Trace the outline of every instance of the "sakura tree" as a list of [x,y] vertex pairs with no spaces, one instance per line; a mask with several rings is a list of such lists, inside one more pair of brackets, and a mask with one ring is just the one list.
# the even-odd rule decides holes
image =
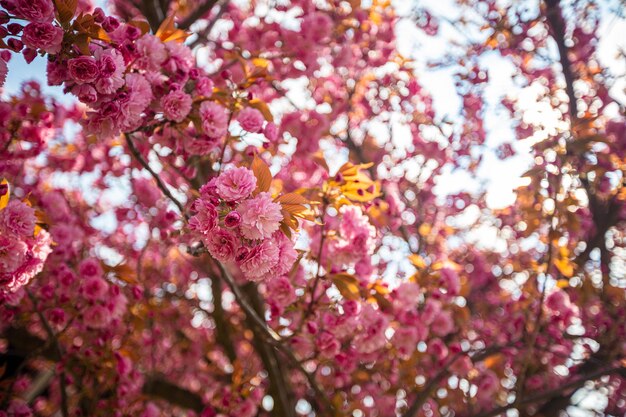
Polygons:
[[[0,0],[0,89],[16,59],[47,60],[46,85],[60,87],[67,97],[46,95],[37,81],[25,83],[16,95],[3,94],[0,111],[0,416],[234,416],[342,416],[367,417],[624,415],[626,411],[626,123],[623,76],[624,51],[607,64],[599,52],[606,26],[623,20],[623,2],[458,0],[447,3],[343,0],[157,0],[110,1],[105,10],[84,0]],[[477,179],[489,154],[505,161],[529,161],[513,201],[495,209],[484,186],[445,194],[438,189],[450,171]],[[426,81],[429,72],[444,70],[453,80],[460,111],[445,115],[435,106],[438,85]],[[513,88],[491,97],[489,58],[511,68]],[[492,147],[490,123],[496,111],[512,139]],[[438,47],[405,52],[400,45],[412,39]]]

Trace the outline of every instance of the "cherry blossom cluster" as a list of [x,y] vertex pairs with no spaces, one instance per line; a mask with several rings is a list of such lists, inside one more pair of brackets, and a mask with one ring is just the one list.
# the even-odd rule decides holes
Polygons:
[[283,215],[280,203],[274,202],[269,192],[255,192],[258,180],[250,169],[243,167],[235,167],[227,170],[200,189],[201,197],[193,203],[194,216],[189,220],[189,228],[200,238],[213,258],[223,263],[235,262],[248,280],[259,281],[283,275],[289,271],[297,257],[292,241],[280,230]]
[[0,302],[8,294],[16,291],[27,284],[36,275],[42,271],[45,262],[52,250],[52,238],[48,232],[38,227],[35,211],[28,203],[14,198],[9,200],[9,186],[5,180],[0,186]]

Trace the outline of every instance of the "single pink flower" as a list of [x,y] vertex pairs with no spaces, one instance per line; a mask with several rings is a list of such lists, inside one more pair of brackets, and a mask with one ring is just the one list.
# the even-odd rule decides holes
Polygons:
[[218,227],[217,229],[213,231],[203,240],[210,254],[216,259],[221,262],[227,262],[233,260],[239,247],[239,240],[229,231]]
[[280,204],[273,202],[269,193],[264,192],[259,194],[253,199],[243,201],[236,210],[241,214],[242,220],[240,227],[241,232],[243,236],[249,239],[262,239],[270,237],[279,228],[281,219],[283,219],[282,208]]
[[54,6],[52,0],[16,0],[10,3],[12,3],[9,11],[17,17],[36,22],[50,22],[54,17]]
[[274,304],[280,307],[285,307],[293,303],[297,298],[293,287],[287,277],[283,276],[279,276],[269,280],[266,285],[268,290],[268,301],[272,304]]
[[98,276],[89,276],[85,278],[81,285],[82,292],[88,300],[103,300],[108,291],[109,285],[105,280]]
[[341,345],[339,341],[333,336],[333,334],[327,331],[323,331],[318,337],[316,342],[318,351],[319,351],[321,356],[325,358],[332,358],[340,352]]
[[149,34],[145,34],[135,42],[136,52],[140,55],[134,62],[134,66],[140,69],[152,71],[159,71],[162,65],[167,58],[167,51],[162,41],[153,35]]
[[92,277],[102,277],[103,271],[101,266],[100,261],[94,258],[87,258],[80,263],[78,267],[78,271],[82,278],[86,279]]
[[81,56],[68,60],[68,66],[69,74],[74,81],[79,84],[90,83],[95,81],[99,74],[98,66],[95,59],[89,56]]
[[266,274],[277,264],[279,255],[279,249],[272,240],[265,240],[250,250],[240,259],[238,259],[238,264],[245,277],[252,281],[259,281],[267,278]]
[[264,120],[263,116],[259,110],[252,108],[247,107],[241,110],[237,118],[237,120],[243,129],[249,132],[255,133],[260,132],[263,126]]
[[103,49],[97,49],[94,54],[97,60],[97,64],[99,68],[99,74],[97,79],[95,82],[95,87],[100,94],[112,94],[119,90],[124,84],[124,72],[126,68],[122,54],[116,50],[111,48]]
[[215,184],[217,194],[223,199],[229,202],[239,201],[247,197],[253,192],[256,187],[257,180],[254,174],[250,169],[242,167],[232,168],[224,172],[216,179]]
[[95,103],[98,99],[98,94],[96,90],[92,85],[88,84],[78,84],[73,87],[71,91],[82,103],[89,104]]
[[0,238],[0,273],[7,273],[7,274],[15,272],[23,263],[27,255],[28,247],[24,241],[11,237],[2,235]]
[[26,46],[34,49],[38,49],[50,54],[56,54],[60,52],[64,33],[63,29],[48,22],[33,22],[24,27],[22,36],[22,40]]
[[279,249],[279,259],[277,263],[268,273],[269,278],[283,275],[289,272],[298,256],[297,252],[294,248],[293,242],[279,230],[273,233],[272,238]]
[[35,210],[26,204],[18,200],[11,200],[4,209],[0,211],[0,231],[9,235],[17,237],[30,237],[33,235],[36,221],[35,214]]
[[101,305],[96,304],[86,308],[83,312],[83,322],[89,327],[95,329],[100,329],[106,327],[110,323],[112,318],[108,309]]
[[163,113],[166,119],[174,121],[178,123],[182,122],[189,113],[192,105],[192,97],[180,90],[170,92],[161,99],[161,106],[163,110]]
[[129,97],[127,111],[136,114],[143,112],[150,103],[153,97],[152,89],[150,84],[145,77],[140,74],[132,73],[126,75],[125,79]]
[[217,226],[218,220],[218,213],[215,207],[209,202],[203,199],[197,199],[193,205],[193,209],[196,213],[189,221],[189,228],[197,233],[201,235],[207,235]]
[[278,130],[277,126],[273,123],[272,122],[268,122],[265,127],[263,131],[263,133],[267,139],[271,142],[275,142],[278,138]]
[[228,128],[228,116],[224,107],[214,102],[208,101],[204,101],[200,106],[199,113],[202,124],[202,127],[204,131],[209,137],[220,138],[226,135]]

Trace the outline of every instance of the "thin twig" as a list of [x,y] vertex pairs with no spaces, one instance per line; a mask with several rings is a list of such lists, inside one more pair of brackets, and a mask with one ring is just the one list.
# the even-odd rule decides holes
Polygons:
[[173,196],[165,183],[161,180],[159,176],[150,166],[145,160],[140,153],[136,147],[130,136],[131,135],[124,134],[129,148],[131,152],[135,158],[152,176],[155,180],[158,186],[161,190],[178,208],[181,214],[182,214],[186,217],[183,204]]

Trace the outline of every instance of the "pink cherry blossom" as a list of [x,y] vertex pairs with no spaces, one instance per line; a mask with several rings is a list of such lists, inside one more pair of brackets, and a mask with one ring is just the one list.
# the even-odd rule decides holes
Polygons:
[[34,22],[24,26],[22,38],[26,46],[35,49],[39,49],[47,53],[54,54],[59,53],[61,49],[61,44],[63,40],[63,29],[47,22]]
[[225,200],[230,202],[239,201],[249,196],[254,190],[258,181],[250,169],[243,167],[239,167],[237,168],[232,168],[227,170],[218,177],[215,183],[216,191],[219,196]]
[[202,128],[209,137],[220,138],[226,135],[228,127],[228,117],[225,108],[215,102],[205,101],[200,106],[199,113],[202,124]]
[[255,133],[260,132],[263,126],[264,120],[263,116],[259,110],[247,107],[240,111],[237,117],[237,120],[243,129],[249,132]]
[[263,242],[257,245],[252,248],[240,258],[238,254],[237,263],[241,270],[247,278],[253,281],[262,280],[271,269],[275,267],[279,260],[279,255],[280,251],[277,245],[271,240],[264,240]]
[[193,231],[206,236],[217,227],[218,215],[216,208],[209,202],[202,199],[197,199],[193,205],[193,209],[196,213],[189,221],[189,228]]
[[54,6],[52,0],[13,0],[6,3],[9,5],[8,10],[16,16],[34,22],[50,22],[54,17]]
[[270,237],[278,228],[283,217],[280,204],[273,202],[270,194],[264,192],[258,194],[255,198],[243,201],[236,210],[241,214],[242,222],[239,227],[243,236],[249,239],[262,239]]
[[98,66],[95,59],[89,56],[81,56],[81,57],[70,59],[68,62],[68,67],[69,75],[72,77],[73,81],[79,84],[90,83],[95,81],[99,74]]
[[123,56],[116,49],[97,49],[94,54],[97,59],[97,64],[99,67],[99,74],[97,79],[95,82],[95,87],[100,94],[110,94],[114,93],[124,85],[124,72],[125,66]]
[[26,204],[17,200],[12,199],[4,209],[0,211],[0,231],[7,234],[17,237],[28,237],[33,235],[36,221],[35,214],[35,210]]
[[216,259],[221,262],[227,262],[233,260],[239,247],[239,241],[232,233],[227,230],[218,227],[205,237],[204,242],[210,254]]
[[182,91],[178,90],[176,91],[172,91],[161,99],[161,106],[163,109],[164,116],[168,119],[177,122],[182,122],[191,110],[192,100],[190,96]]

